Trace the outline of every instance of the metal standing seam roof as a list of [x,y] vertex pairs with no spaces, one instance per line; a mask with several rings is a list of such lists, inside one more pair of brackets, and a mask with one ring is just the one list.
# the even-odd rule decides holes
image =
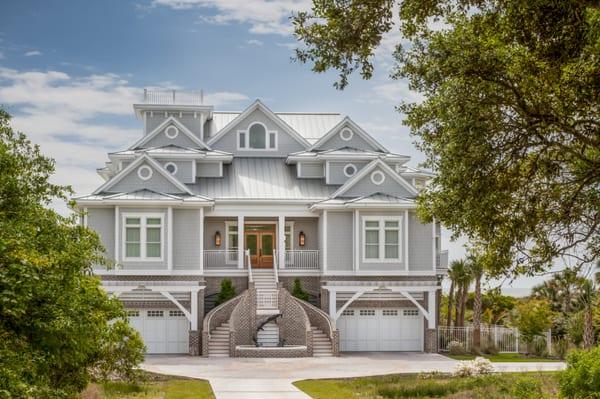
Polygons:
[[194,196],[182,194],[172,194],[162,193],[146,189],[143,189],[125,193],[105,193],[94,195],[95,194],[79,197],[76,199],[85,200],[104,200],[108,199],[117,200],[181,200],[185,202],[199,202],[197,201],[203,202],[210,201],[210,199],[194,195]]
[[[302,136],[312,145],[319,139],[327,133],[344,118],[338,113],[302,113],[280,112],[275,112],[275,114]],[[215,135],[229,123],[242,113],[240,112],[227,112],[215,111],[213,114],[211,136]]]
[[340,185],[326,185],[322,179],[297,179],[295,172],[295,168],[287,166],[284,158],[240,158],[236,157],[231,165],[224,165],[224,176],[220,178],[199,178],[195,184],[187,185],[193,193],[199,195],[217,200],[221,199],[244,200],[253,199],[276,200],[312,200],[317,201],[326,199],[338,189]]

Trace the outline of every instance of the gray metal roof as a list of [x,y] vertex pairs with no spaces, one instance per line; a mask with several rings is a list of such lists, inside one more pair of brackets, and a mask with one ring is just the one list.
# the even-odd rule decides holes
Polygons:
[[237,199],[241,200],[256,199],[281,200],[322,200],[327,198],[338,189],[338,185],[326,185],[322,179],[297,179],[295,168],[285,165],[285,158],[239,158],[235,157],[231,165],[224,165],[224,178],[199,178],[196,184],[187,185],[193,193],[217,200],[222,199]]
[[[328,132],[343,119],[340,113],[301,113],[275,112],[275,114],[302,136],[310,143],[312,144]],[[215,111],[213,114],[213,134],[217,133],[224,127],[242,113],[240,112],[227,112]]]
[[203,202],[210,201],[210,199],[195,195],[177,195],[157,192],[152,190],[144,189],[134,191],[125,193],[106,193],[77,197],[78,200],[178,200],[186,202]]

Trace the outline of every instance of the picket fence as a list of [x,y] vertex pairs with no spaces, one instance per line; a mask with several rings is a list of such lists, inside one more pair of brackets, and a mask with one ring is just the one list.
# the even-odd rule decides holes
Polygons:
[[[480,329],[481,348],[494,346],[498,352],[505,353],[518,353],[520,342],[518,329],[495,325],[482,325]],[[450,342],[455,341],[460,342],[466,351],[470,351],[473,346],[473,338],[474,328],[471,326],[459,327],[449,326],[438,326],[438,347],[440,351],[448,351]]]

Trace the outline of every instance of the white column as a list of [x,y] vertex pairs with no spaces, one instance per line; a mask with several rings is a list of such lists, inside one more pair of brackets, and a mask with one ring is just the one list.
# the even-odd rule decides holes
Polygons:
[[202,206],[200,209],[200,213],[199,228],[200,232],[199,237],[200,237],[199,246],[200,255],[199,262],[199,268],[201,272],[202,273],[203,273],[204,265],[204,209]]
[[433,218],[432,225],[433,226],[432,231],[432,251],[433,255],[432,258],[433,268],[434,272],[437,268],[436,263],[436,254],[437,256],[436,249],[436,223],[435,218]]
[[359,211],[357,208],[354,212],[354,252],[353,250],[354,256],[354,268],[355,272],[359,270],[359,265],[360,233]]
[[327,239],[327,210],[323,210],[323,241],[322,239],[323,246],[322,250],[323,254],[323,271],[326,272],[327,270],[327,244],[328,246]]
[[120,258],[119,253],[119,206],[115,206],[115,216],[114,223],[115,227],[114,242],[114,261],[118,263]]
[[409,269],[409,264],[408,266],[409,258],[409,252],[408,254],[409,248],[409,211],[405,209],[404,216],[405,221],[404,224],[404,246],[405,250],[404,255],[404,262],[405,270],[408,271]]
[[336,291],[334,290],[329,290],[329,315],[335,329],[337,320],[336,317],[337,305]]
[[436,301],[437,297],[436,295],[436,291],[428,291],[428,311],[429,315],[428,320],[428,328],[431,329],[435,329],[437,326],[437,319],[436,321],[437,313],[437,306]]
[[89,208],[85,207],[83,209],[83,226],[87,228],[88,226],[88,209]]
[[191,321],[191,326],[190,326],[192,331],[197,331],[198,329],[198,292],[194,291],[193,290],[190,294],[191,298],[190,304],[191,318],[190,323]]
[[244,216],[238,216],[238,222],[237,220],[238,226],[238,268],[243,270],[244,266],[244,251],[245,247],[244,224]]
[[169,205],[167,212],[167,247],[168,245],[167,252],[167,269],[172,271],[173,267],[173,208]]
[[[278,242],[277,246],[278,262],[278,266],[281,270],[285,268],[285,216],[281,215],[278,218]],[[291,237],[292,241],[295,238]]]

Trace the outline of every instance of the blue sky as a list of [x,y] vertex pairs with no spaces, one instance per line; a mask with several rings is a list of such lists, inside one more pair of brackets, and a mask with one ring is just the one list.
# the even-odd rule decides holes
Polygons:
[[[376,74],[369,82],[355,76],[346,90],[340,92],[332,88],[336,73],[313,74],[308,66],[292,62],[291,58],[295,45],[288,16],[293,12],[311,7],[309,0],[153,0],[92,2],[88,1],[21,1],[6,2],[0,15],[0,104],[13,115],[13,126],[25,132],[57,161],[56,182],[72,185],[78,194],[89,193],[102,182],[94,170],[104,164],[107,152],[124,149],[141,135],[141,123],[135,119],[131,104],[139,100],[145,87],[205,90],[207,101],[220,110],[241,110],[258,97],[274,111],[301,111],[338,112],[350,116],[391,150],[412,157],[411,165],[416,167],[423,157],[415,148],[408,131],[395,107],[400,101],[419,99],[404,83],[389,79],[392,47],[401,39],[398,33],[389,34],[375,55]],[[451,259],[463,256],[462,242],[450,243],[447,233],[444,240]]]

